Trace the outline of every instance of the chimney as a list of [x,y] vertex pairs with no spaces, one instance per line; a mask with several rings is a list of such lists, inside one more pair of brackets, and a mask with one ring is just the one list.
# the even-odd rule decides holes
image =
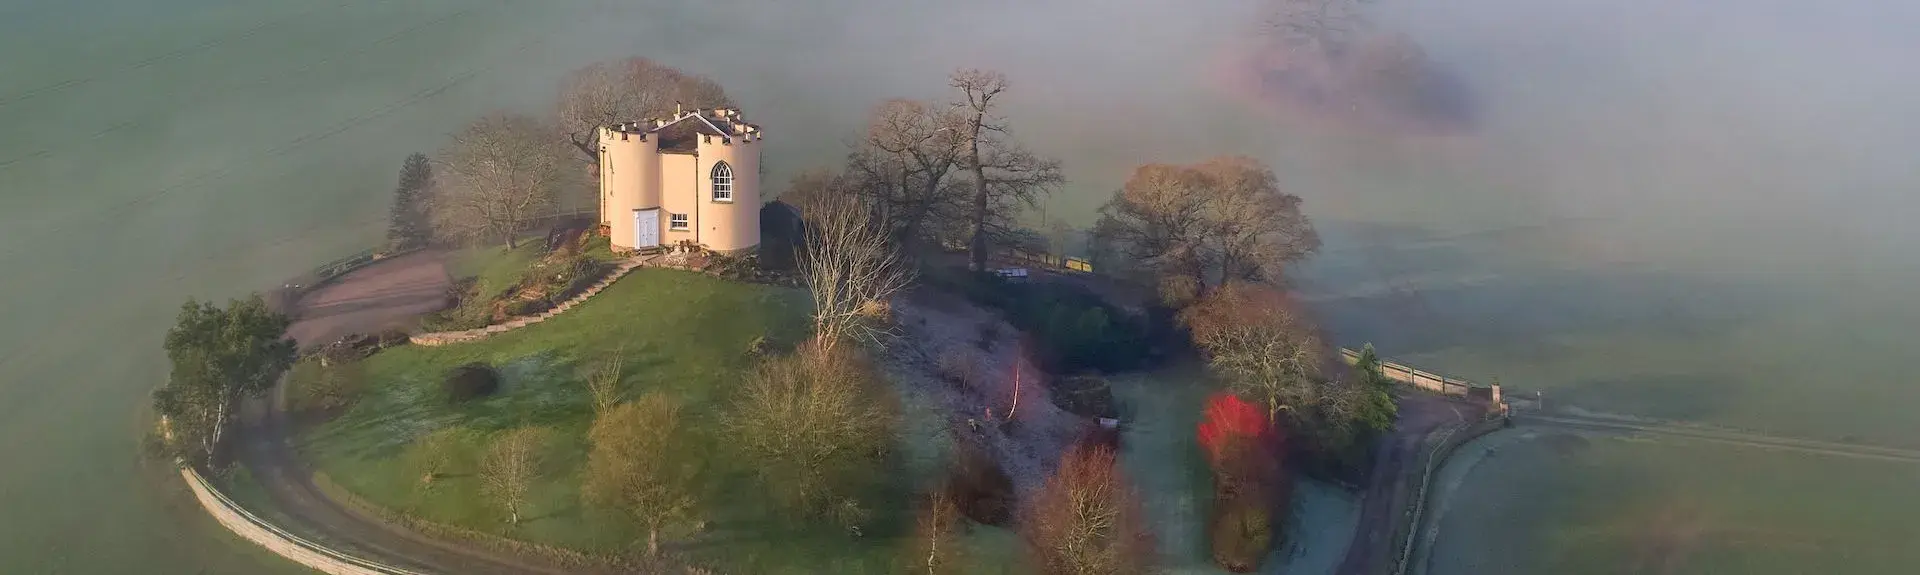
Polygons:
[[676,119],[684,115],[683,105],[681,101],[676,101],[676,108],[675,115]]

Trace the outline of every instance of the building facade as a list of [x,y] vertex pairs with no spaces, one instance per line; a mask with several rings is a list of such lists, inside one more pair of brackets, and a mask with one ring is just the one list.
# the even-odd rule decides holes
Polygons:
[[760,244],[760,147],[762,135],[760,127],[746,122],[735,108],[677,112],[673,118],[624,123],[600,128],[600,218],[616,250],[678,245],[687,240],[716,252],[733,253],[748,251]]

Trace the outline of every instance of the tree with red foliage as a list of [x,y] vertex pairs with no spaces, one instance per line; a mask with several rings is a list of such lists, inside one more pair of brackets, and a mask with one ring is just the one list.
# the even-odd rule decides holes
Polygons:
[[1210,534],[1215,563],[1232,572],[1249,572],[1256,569],[1275,543],[1273,518],[1286,508],[1288,482],[1280,467],[1284,437],[1258,406],[1227,392],[1218,392],[1208,399],[1203,420],[1197,427],[1197,439],[1207,454],[1215,475],[1215,499]]

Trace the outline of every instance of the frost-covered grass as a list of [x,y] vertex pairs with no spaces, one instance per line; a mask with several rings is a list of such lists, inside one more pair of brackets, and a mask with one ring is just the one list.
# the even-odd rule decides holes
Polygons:
[[1800,573],[1911,573],[1919,555],[1920,528],[1913,520],[1920,510],[1913,486],[1920,482],[1920,464],[1784,452],[1672,438],[1571,434],[1522,428],[1496,433],[1450,461],[1441,475],[1445,495],[1439,499],[1439,535],[1427,564],[1432,574],[1607,573],[1738,573],[1762,575]]
[[[584,437],[592,415],[582,376],[595,363],[623,349],[626,395],[658,390],[679,397],[690,434],[685,449],[708,464],[709,533],[684,552],[725,572],[782,573],[889,573],[907,517],[908,469],[889,470],[889,477],[903,477],[880,494],[875,521],[862,539],[817,523],[788,521],[775,516],[752,472],[719,431],[718,419],[753,364],[748,343],[763,335],[773,350],[785,350],[805,334],[807,303],[803,292],[728,282],[685,272],[645,269],[633,272],[581,307],[543,323],[478,341],[441,347],[400,346],[367,359],[368,393],[345,415],[303,435],[304,454],[334,481],[365,500],[432,521],[598,554],[631,553],[642,535],[625,520],[582,508],[578,488],[587,448]],[[548,425],[557,431],[546,476],[535,486],[520,526],[508,527],[503,513],[487,504],[472,473],[487,436],[520,425]],[[424,489],[401,455],[414,438],[446,425],[472,431],[457,452],[453,473]],[[493,397],[450,406],[440,396],[440,380],[451,368],[479,360],[497,368],[503,385]],[[937,457],[910,443],[900,466]]]
[[[1212,494],[1212,477],[1194,436],[1206,395],[1215,389],[1197,367],[1177,367],[1157,372],[1115,378],[1112,383],[1116,399],[1123,404],[1128,426],[1120,459],[1138,492],[1157,536],[1166,573],[1186,575],[1211,575],[1227,573],[1213,564],[1206,529]],[[1260,569],[1269,573],[1331,573],[1345,553],[1358,517],[1358,497],[1333,485],[1302,479],[1296,486],[1292,504],[1293,515],[1284,529],[1286,539]]]

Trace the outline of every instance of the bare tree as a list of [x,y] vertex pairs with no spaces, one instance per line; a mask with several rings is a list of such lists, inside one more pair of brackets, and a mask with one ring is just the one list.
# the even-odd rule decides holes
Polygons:
[[1302,198],[1281,191],[1274,173],[1256,160],[1241,155],[1212,159],[1196,167],[1210,185],[1207,214],[1211,227],[1208,234],[1220,273],[1217,286],[1232,281],[1276,282],[1280,281],[1284,265],[1303,259],[1320,247],[1320,238],[1301,210]]
[[582,487],[583,494],[589,503],[624,513],[648,528],[647,548],[649,556],[658,556],[660,535],[663,528],[692,520],[695,515],[697,486],[693,467],[676,456],[681,445],[679,406],[669,397],[658,392],[652,392],[599,413],[589,432],[590,449]]
[[533,484],[542,475],[546,452],[552,434],[549,429],[538,427],[521,427],[499,433],[491,443],[481,463],[479,475],[484,493],[509,514],[509,523],[517,525],[528,494]]
[[806,247],[800,258],[800,272],[814,303],[814,335],[817,345],[829,351],[844,340],[863,340],[877,342],[885,332],[883,312],[889,298],[912,281],[912,271],[887,241],[886,231],[876,224],[872,214],[857,198],[845,193],[822,193],[808,200],[801,208],[806,229]]
[[879,373],[855,346],[823,347],[809,341],[789,355],[768,359],[748,381],[734,408],[723,422],[735,444],[753,459],[765,483],[787,508],[807,514],[829,514],[855,528],[864,508],[855,497],[858,482],[870,480],[892,442],[898,412]]
[[1321,402],[1339,401],[1327,378],[1330,351],[1294,304],[1280,290],[1264,285],[1233,281],[1182,312],[1180,317],[1190,330],[1195,343],[1205,354],[1210,368],[1224,378],[1236,394],[1264,405],[1270,422],[1278,423],[1280,414],[1317,407]]
[[579,151],[590,164],[598,165],[598,128],[620,122],[636,121],[670,115],[679,106],[695,109],[730,107],[734,104],[717,82],[705,76],[690,74],[643,57],[634,57],[622,60],[594,63],[573,72],[564,81],[558,103],[558,113],[560,128],[569,144]]
[[1272,0],[1275,5],[1273,13],[1267,22],[1267,28],[1281,37],[1282,41],[1292,46],[1327,55],[1335,55],[1345,49],[1349,43],[1366,31],[1370,24],[1361,7],[1372,0]]
[[1279,282],[1284,266],[1308,256],[1320,246],[1319,237],[1301,210],[1301,198],[1280,190],[1274,173],[1256,161],[1246,157],[1224,157],[1189,166],[1155,164],[1139,167],[1125,185],[1101,210],[1102,217],[1095,227],[1095,238],[1160,279],[1166,303],[1182,307],[1205,295],[1208,288],[1232,281]]
[[965,572],[965,555],[961,545],[960,529],[964,518],[953,494],[947,489],[938,489],[929,494],[917,517],[914,533],[914,540],[908,556],[908,572],[927,575],[957,575]]
[[[1137,168],[1126,183],[1100,211],[1101,215],[1094,232],[1097,242],[1121,256],[1120,261],[1162,277],[1189,278],[1197,291],[1211,263],[1203,246],[1209,229],[1207,184],[1200,175],[1182,165],[1150,164]],[[1169,304],[1182,303],[1195,294],[1162,294]]]
[[1011,140],[1005,119],[995,116],[994,100],[1008,88],[1005,76],[997,72],[964,68],[950,77],[950,86],[960,91],[965,101],[959,103],[963,115],[966,150],[961,156],[962,165],[971,173],[970,240],[970,270],[984,270],[991,245],[996,235],[1000,237],[1013,230],[1012,220],[1020,207],[1034,207],[1039,197],[1063,182],[1058,161],[1037,156]]
[[870,113],[865,134],[848,158],[845,185],[874,211],[875,221],[889,230],[889,237],[908,249],[940,221],[961,217],[965,191],[956,180],[965,143],[964,119],[951,108],[916,100],[892,99],[879,104]]
[[611,357],[604,360],[585,376],[586,386],[596,414],[604,414],[620,403],[624,351],[618,351]]
[[1119,473],[1114,452],[1108,447],[1078,446],[1064,455],[1054,475],[1031,502],[1023,522],[1023,534],[1041,572],[1047,575],[1114,575],[1151,573],[1154,566],[1155,545],[1136,496]]
[[431,209],[436,229],[441,235],[465,239],[496,238],[505,242],[509,248],[517,247],[516,235],[553,206],[562,180],[560,156],[552,130],[532,117],[517,115],[491,115],[476,122],[453,136],[453,141],[440,152]]
[[454,464],[468,435],[467,429],[449,426],[439,428],[417,438],[406,447],[403,456],[404,461],[418,478],[420,486],[430,486],[442,476],[446,474]]

